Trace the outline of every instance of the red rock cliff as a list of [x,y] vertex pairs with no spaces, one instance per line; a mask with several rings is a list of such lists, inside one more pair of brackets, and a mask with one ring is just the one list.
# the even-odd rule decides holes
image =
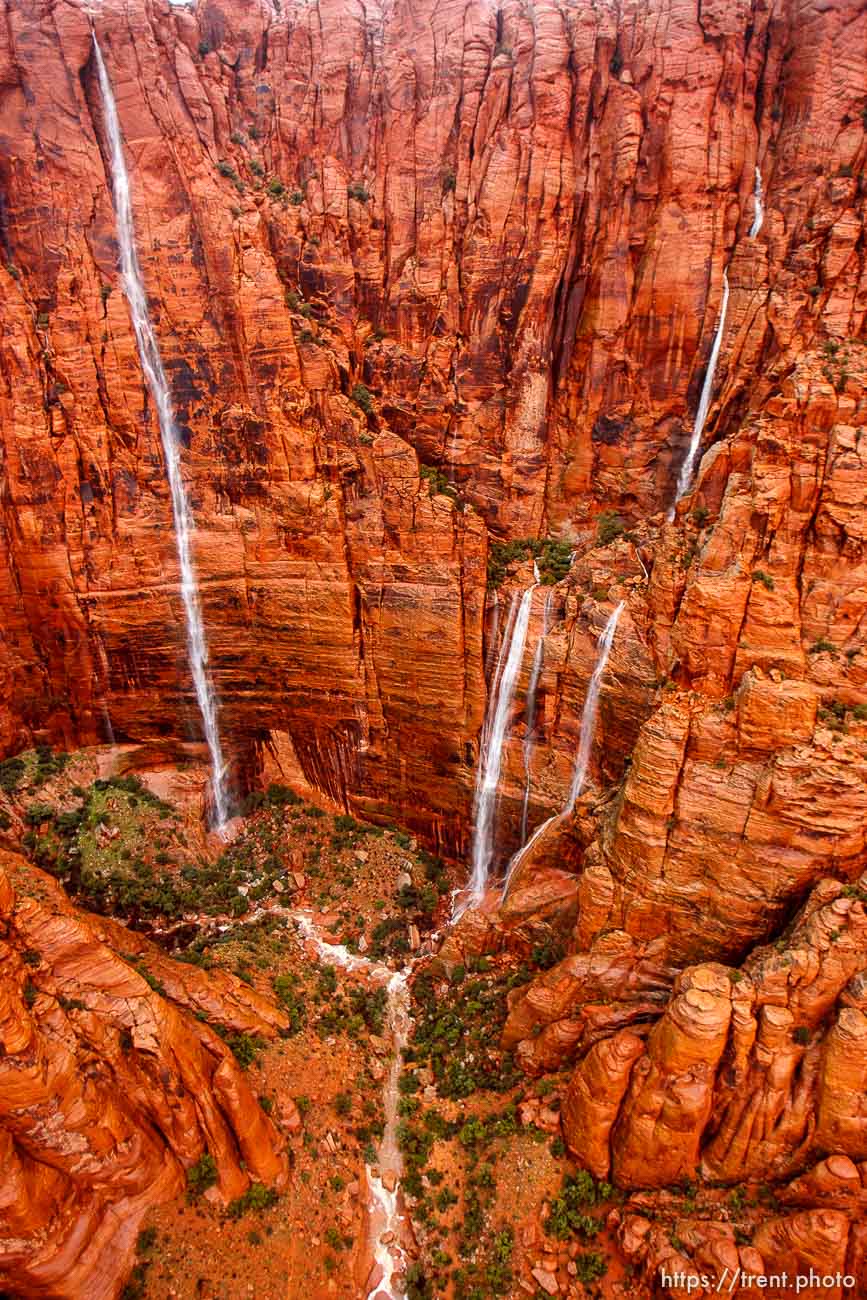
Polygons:
[[[862,612],[852,530],[861,468],[842,376],[863,316],[864,15],[859,4],[754,6],[649,0],[620,21],[612,9],[460,2],[347,10],[343,3],[176,6],[108,3],[94,19],[116,94],[129,163],[139,250],[183,435],[205,619],[229,752],[243,768],[265,741],[336,797],[365,795],[369,811],[399,809],[452,850],[463,847],[483,697],[481,639],[486,524],[513,537],[557,529],[586,546],[600,505],[650,517],[670,502],[713,336],[725,266],[733,288],[709,429],[722,440],[703,469],[702,498],[722,518],[684,590],[678,564],[655,563],[648,643],[716,696],[756,658],[802,664],[801,639],[822,640],[839,599],[850,631]],[[77,4],[8,6],[0,40],[2,233],[3,642],[1,734],[12,749],[31,731],[80,740],[99,735],[106,710],[119,735],[198,729],[180,618],[168,495],[156,430],[117,273],[114,221],[88,14]],[[570,640],[557,691],[579,695],[593,643]],[[776,595],[751,588],[743,547],[771,555]],[[419,459],[453,480],[471,508],[462,512],[417,475]],[[798,356],[826,342],[829,378],[792,379]],[[756,164],[763,175],[766,215],[759,239],[749,240]],[[552,750],[571,755],[570,708]],[[370,415],[349,398],[359,382],[374,393]]]

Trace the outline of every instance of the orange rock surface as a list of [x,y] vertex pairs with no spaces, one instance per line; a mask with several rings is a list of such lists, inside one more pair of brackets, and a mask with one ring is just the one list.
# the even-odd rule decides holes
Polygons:
[[0,1190],[0,1235],[4,1238],[0,1283],[20,1295],[113,1297],[132,1262],[138,1228],[147,1209],[181,1192],[185,1172],[208,1150],[219,1172],[216,1192],[224,1203],[244,1193],[252,1179],[280,1188],[287,1180],[287,1162],[279,1132],[261,1109],[230,1049],[210,1026],[192,1014],[205,1006],[214,1025],[273,1037],[283,1018],[230,975],[214,982],[211,974],[170,961],[151,945],[114,922],[75,910],[54,880],[15,855],[0,851],[0,910],[4,936],[0,951],[0,1149],[3,1157]]
[[[113,82],[130,173],[139,254],[181,431],[199,585],[222,734],[237,788],[276,775],[380,822],[401,821],[448,857],[466,857],[482,723],[505,620],[494,634],[486,571],[492,540],[553,536],[575,553],[570,573],[552,589],[529,747],[525,703],[548,590],[535,593],[502,762],[495,859],[501,869],[517,847],[528,769],[530,829],[565,807],[600,633],[618,601],[625,605],[602,686],[587,781],[575,808],[531,844],[498,911],[494,891],[449,940],[445,957],[556,941],[564,958],[512,994],[503,1040],[529,1075],[569,1067],[562,1126],[569,1149],[593,1171],[640,1191],[694,1178],[716,1187],[773,1178],[785,1209],[743,1246],[721,1221],[683,1229],[627,1215],[621,1244],[648,1281],[664,1260],[775,1268],[787,1258],[867,1279],[862,1213],[867,1157],[867,717],[867,372],[865,224],[867,14],[861,1],[638,0],[628,11],[549,0],[397,0],[350,7],[341,0],[214,0],[202,6],[5,0],[0,35],[0,754],[32,744],[199,738],[162,450],[122,288],[91,23]],[[91,1276],[111,1294],[110,1255],[126,1258],[143,1208],[173,1193],[204,1146],[219,1152],[223,1197],[236,1196],[248,1177],[283,1178],[273,1134],[220,1040],[181,1007],[240,1030],[274,1033],[281,1018],[230,980],[181,969],[111,922],[78,916],[49,880],[22,895],[10,862],[2,875],[3,1171],[12,1285],[51,1294],[57,1278]],[[731,290],[701,458],[690,490],[669,517],[721,308],[724,271]],[[501,583],[500,604],[532,580],[527,558]],[[764,224],[753,238],[755,167],[763,178]],[[135,955],[167,991],[159,996],[126,958]]]
[[[649,649],[676,659],[676,677],[722,696],[753,663],[804,675],[806,646],[826,637],[844,649],[862,609],[858,509],[864,469],[854,381],[864,303],[859,183],[864,17],[856,0],[751,14],[744,7],[644,0],[628,24],[606,13],[509,0],[498,13],[471,0],[346,10],[340,3],[241,6],[226,0],[202,10],[110,0],[94,19],[118,102],[131,178],[140,257],[183,437],[204,612],[226,746],[242,780],[261,760],[262,745],[282,747],[322,791],[390,817],[396,807],[448,851],[464,851],[483,699],[481,634],[486,524],[513,537],[559,528],[583,550],[601,505],[660,520],[684,452],[728,264],[732,295],[710,427],[717,441],[703,464],[697,494],[716,524],[687,574],[677,564],[685,518],[657,553],[627,681],[601,718],[613,775],[648,711]],[[35,733],[69,741],[101,735],[107,715],[119,737],[198,729],[179,616],[178,578],[161,450],[116,269],[115,230],[87,9],[40,0],[25,14],[10,4],[0,43],[4,172],[0,423],[6,445],[0,583],[4,632],[0,673],[0,742],[12,751]],[[568,620],[545,682],[550,784],[537,809],[553,811],[565,784],[594,647]],[[864,690],[865,664],[811,660],[829,686]],[[461,511],[419,479],[419,461],[437,466],[475,509]],[[765,182],[765,226],[750,240],[755,165]],[[791,367],[825,341],[839,350],[807,375]],[[370,415],[350,399],[357,383],[373,392]],[[606,587],[613,568],[604,556],[594,569]],[[749,579],[763,565],[774,591]]]

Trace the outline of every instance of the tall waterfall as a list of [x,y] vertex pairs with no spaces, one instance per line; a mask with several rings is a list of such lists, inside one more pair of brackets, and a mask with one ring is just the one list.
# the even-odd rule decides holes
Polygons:
[[564,809],[567,814],[572,812],[585,783],[596,727],[600,689],[619,620],[626,603],[622,600],[611,614],[599,638],[597,660],[589,685],[582,712],[579,749],[568,799]]
[[474,804],[474,822],[469,889],[470,899],[478,900],[484,895],[494,847],[494,816],[496,807],[503,751],[515,687],[522,663],[533,592],[536,587],[535,581],[520,597],[514,596],[492,687],[484,726],[477,774]]
[[112,89],[95,32],[93,43],[111,158],[112,186],[119,244],[122,285],[129,307],[142,367],[156,410],[170,488],[176,544],[181,574],[181,592],[185,617],[188,657],[211,762],[215,826],[221,828],[229,815],[225,769],[218,728],[216,702],[207,670],[208,652],[194,566],[191,553],[190,535],[193,523],[181,471],[180,456],[180,437],[175,420],[171,396],[149,310],[136,248],[129,184],[117,111]]
[[561,811],[552,815],[536,829],[531,837],[513,856],[508,864],[502,890],[502,898],[507,895],[512,879],[517,869],[534,844],[551,824],[562,820],[572,812],[585,783],[595,734],[600,690],[619,620],[626,603],[622,600],[610,615],[599,638],[597,658],[583,706],[578,754],[568,797]]
[[755,172],[754,202],[755,208],[753,221],[749,233],[749,239],[756,239],[762,227],[764,216],[763,194],[761,173],[759,167],[756,165]]
[[669,519],[674,517],[674,508],[680,500],[690,489],[712,395],[715,373],[723,337],[729,297],[729,285],[726,271],[723,275],[723,294],[719,319],[703,384],[698,408],[695,418],[689,449],[679,475],[674,506],[669,513]]
[[543,661],[545,639],[548,633],[550,612],[554,592],[549,590],[546,595],[543,612],[543,620],[542,629],[535,648],[527,694],[525,716],[525,735],[523,753],[526,782],[522,813],[521,834],[521,843],[525,843],[527,832],[527,825],[531,784],[531,765],[536,707],[536,694]]

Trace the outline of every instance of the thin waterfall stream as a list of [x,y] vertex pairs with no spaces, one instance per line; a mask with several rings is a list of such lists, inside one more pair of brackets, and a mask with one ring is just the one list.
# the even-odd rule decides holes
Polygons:
[[544,603],[542,628],[535,649],[528,687],[525,714],[525,736],[523,750],[525,777],[525,789],[521,825],[521,842],[526,841],[531,783],[531,764],[533,748],[533,738],[536,716],[536,695],[543,662],[545,639],[548,633],[553,591],[548,590]]
[[120,255],[121,281],[130,312],[142,368],[156,410],[170,491],[177,553],[179,562],[188,658],[211,764],[214,829],[221,830],[230,815],[225,766],[219,734],[216,701],[208,671],[208,651],[191,543],[193,521],[181,470],[180,454],[181,440],[175,418],[171,394],[149,309],[136,247],[129,180],[115,99],[98,40],[93,33],[93,46],[103,107],[105,128],[110,150],[113,195]]
[[519,598],[514,596],[491,691],[484,725],[476,782],[470,880],[467,892],[455,913],[455,919],[473,902],[478,902],[484,895],[494,851],[495,816],[503,754],[515,689],[522,665],[532,600],[538,581],[534,581]]
[[749,233],[749,239],[755,239],[758,235],[763,225],[764,215],[763,193],[761,172],[757,165],[755,171],[754,202],[754,218]]
[[620,617],[625,606],[625,601],[620,601],[607,621],[598,641],[597,659],[590,681],[582,710],[579,749],[568,799],[563,811],[567,815],[572,812],[585,784],[597,723],[600,691]]
[[402,1159],[398,1137],[399,1081],[404,1051],[412,1028],[410,979],[415,960],[396,972],[384,964],[353,954],[344,945],[332,944],[321,938],[311,915],[304,912],[290,913],[304,936],[313,943],[319,955],[326,961],[351,972],[362,972],[386,989],[386,1024],[392,1047],[390,1065],[383,1087],[384,1128],[377,1152],[378,1162],[376,1174],[366,1165],[370,1230],[369,1243],[373,1259],[381,1274],[367,1292],[367,1300],[400,1300],[404,1293],[397,1276],[404,1273],[408,1260],[400,1235],[408,1219],[402,1211],[399,1192],[399,1182],[402,1171]]
[[548,826],[567,817],[572,813],[586,781],[597,724],[600,691],[620,618],[626,603],[621,600],[610,615],[599,637],[596,661],[585,698],[582,713],[578,752],[568,797],[561,811],[552,815],[537,828],[529,840],[514,854],[507,867],[502,890],[502,898],[506,896],[514,874],[534,843]]
[[699,403],[694,422],[689,449],[679,474],[675,501],[669,513],[669,519],[673,519],[677,504],[691,487],[713,391],[714,380],[724,332],[729,298],[729,285],[727,272],[723,271],[723,293],[718,323],[707,368],[704,379]]

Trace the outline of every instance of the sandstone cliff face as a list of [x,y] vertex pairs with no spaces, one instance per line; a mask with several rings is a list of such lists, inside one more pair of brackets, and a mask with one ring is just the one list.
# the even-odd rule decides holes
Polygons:
[[[453,949],[562,941],[567,956],[512,1000],[505,1039],[529,1074],[570,1066],[563,1134],[588,1169],[640,1190],[695,1177],[720,1185],[771,1176],[785,1209],[749,1247],[709,1220],[671,1232],[633,1214],[622,1222],[622,1248],[650,1280],[663,1260],[743,1260],[757,1273],[790,1255],[864,1275],[865,1081],[863,882],[867,804],[865,496],[867,17],[857,0],[802,5],[643,0],[629,14],[550,0],[367,5],[211,1],[194,9],[109,0],[94,19],[118,103],[132,181],[139,250],[183,437],[202,601],[222,730],[240,783],[265,766],[380,820],[401,819],[451,855],[465,853],[486,686],[504,628],[485,630],[488,539],[557,535],[576,551],[570,574],[553,589],[538,684],[529,826],[564,807],[599,634],[616,602],[626,602],[603,686],[588,783],[576,810],[534,843],[502,908],[468,916]],[[85,8],[7,3],[0,35],[0,437],[4,453],[0,504],[0,748],[6,754],[31,741],[198,736],[161,448],[119,279],[102,115]],[[103,1097],[141,1204],[170,1192],[208,1133],[230,1151],[246,1110],[219,1044],[197,1027],[189,1062],[165,1066],[208,1109],[165,1141]],[[128,992],[56,1022],[72,1055],[82,1040],[167,1124],[162,1086],[114,1043],[134,996],[178,1033],[173,1016],[119,957],[102,957]],[[27,1162],[30,1128],[9,1148],[10,1208],[24,1186],[74,1268],[80,1255],[58,1205],[102,1223],[101,1161],[84,1124],[90,1182],[53,1160],[41,1183]],[[546,592],[536,593],[501,776],[498,862],[516,847],[526,780],[523,711]],[[692,491],[667,520],[719,314],[725,269],[731,290],[703,456]],[[13,950],[7,1020],[14,1052],[38,1052],[41,1017],[57,1017],[50,981],[28,1009]],[[159,977],[174,1001],[266,1024],[268,1013],[167,971]],[[513,565],[499,603],[531,582],[530,564]],[[753,239],[755,166],[764,184],[765,223]],[[280,1178],[264,1130],[257,1141],[262,1177]]]
[[131,1264],[139,1225],[146,1210],[182,1191],[185,1172],[208,1150],[218,1166],[217,1194],[223,1203],[244,1193],[253,1179],[278,1188],[287,1180],[287,1164],[279,1133],[259,1105],[238,1063],[220,1036],[191,1013],[205,1011],[213,1025],[272,1037],[284,1022],[282,1015],[239,982],[171,962],[146,941],[112,921],[76,911],[54,880],[12,853],[0,852],[0,913],[4,935],[0,947],[0,1147],[3,1175],[0,1184],[0,1236],[4,1237],[0,1284],[21,1295],[113,1297]]
[[[622,1002],[605,999],[605,1037],[598,1038],[601,943],[590,957],[570,958],[513,999],[505,1038],[519,1041],[519,1058],[533,1073],[578,1058],[562,1107],[562,1132],[575,1161],[595,1174],[627,1189],[672,1189],[679,1185],[736,1186],[776,1182],[780,1214],[763,1216],[744,1255],[734,1251],[731,1225],[690,1218],[696,1211],[655,1203],[667,1226],[651,1226],[632,1201],[621,1225],[620,1245],[652,1286],[661,1270],[720,1274],[724,1265],[755,1273],[820,1271],[862,1277],[863,1245],[860,1228],[867,1176],[867,1127],[863,1103],[867,1064],[867,878],[854,886],[821,880],[781,940],[756,950],[739,970],[710,964],[689,967],[677,977],[662,1015],[653,1005],[647,971],[642,989],[623,976],[613,986]],[[624,1006],[632,1010],[632,1025],[621,1028]]]
[[[844,599],[846,628],[857,628],[861,582],[851,541],[862,471],[841,361],[863,318],[863,19],[855,0],[806,10],[650,1],[621,23],[613,12],[542,3],[402,5],[349,12],[339,3],[239,6],[215,1],[195,10],[155,4],[102,6],[96,23],[117,99],[132,178],[139,250],[183,434],[204,612],[227,747],[243,776],[266,743],[327,793],[390,817],[397,809],[451,852],[464,850],[483,696],[481,635],[486,524],[515,537],[560,528],[584,550],[601,504],[651,517],[670,501],[714,331],[724,265],[733,289],[710,428],[727,437],[706,460],[699,496],[717,523],[684,595],[676,554],[696,540],[683,521],[655,561],[645,644],[715,696],[754,662],[802,663],[790,620],[820,642]],[[37,731],[70,741],[101,736],[107,716],[120,736],[199,728],[184,653],[166,479],[116,267],[114,223],[87,13],[78,5],[9,7],[0,46],[3,210],[3,654],[0,725],[9,750]],[[570,633],[548,750],[555,777],[537,813],[555,808],[572,751],[575,705],[592,667],[592,641]],[[790,370],[805,346],[840,343],[832,383],[807,385]],[[767,599],[732,558],[745,533],[776,583]],[[475,508],[462,512],[418,478],[418,460],[438,467]],[[755,164],[764,178],[766,217],[759,239],[750,240]],[[610,751],[623,752],[647,710],[645,669],[637,665],[639,713]],[[357,382],[374,392],[371,415],[349,399]]]

